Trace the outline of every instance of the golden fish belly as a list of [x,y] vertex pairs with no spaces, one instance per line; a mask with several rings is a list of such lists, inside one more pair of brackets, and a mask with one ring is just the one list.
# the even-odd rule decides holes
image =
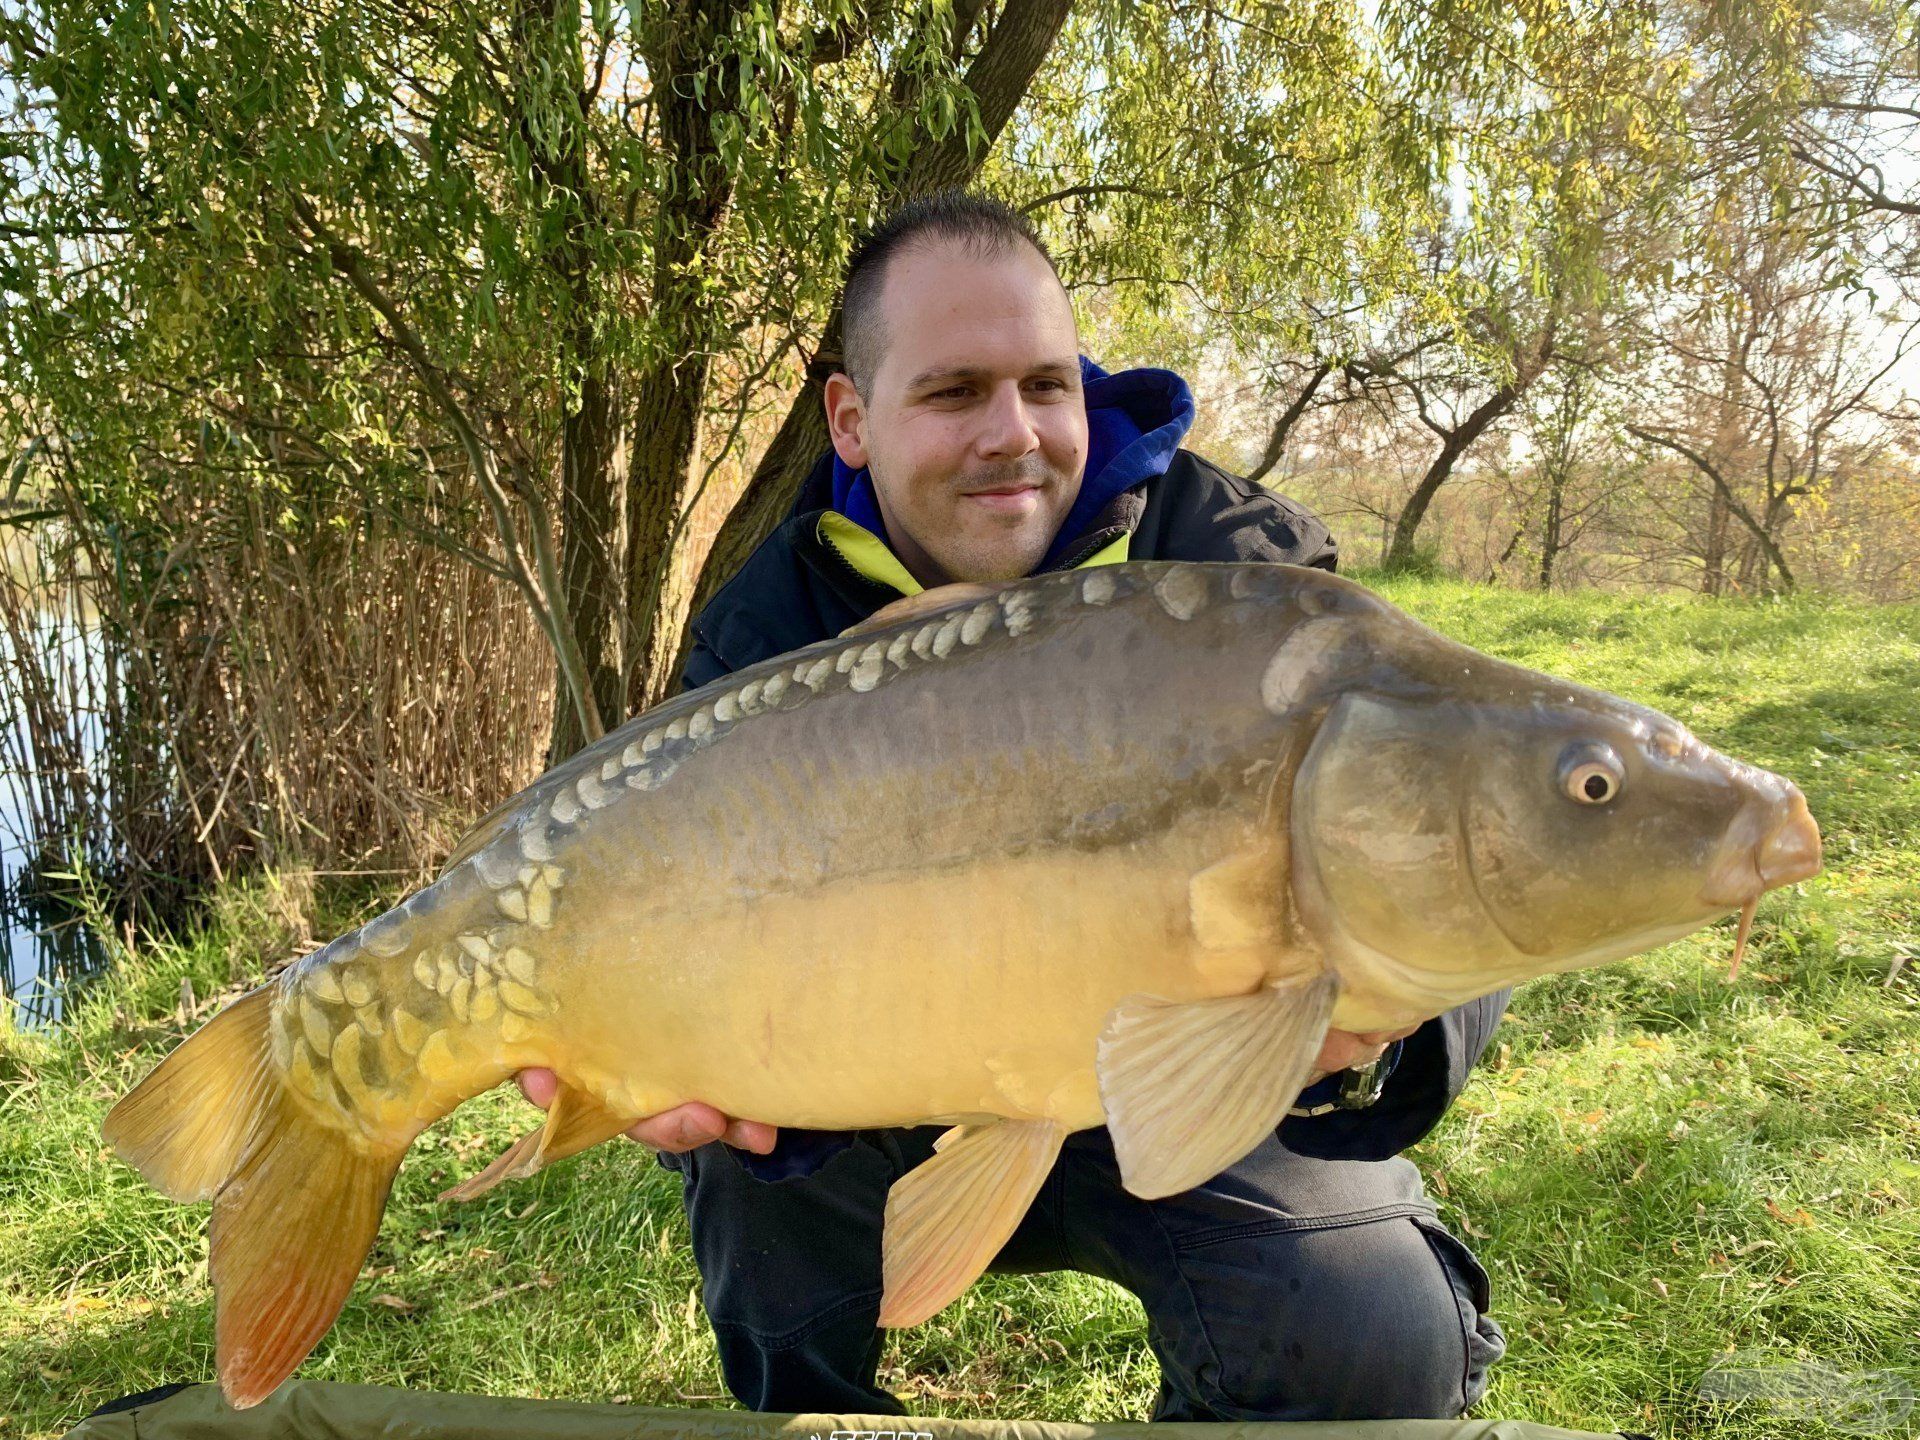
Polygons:
[[1059,851],[849,877],[795,892],[751,896],[637,924],[585,924],[555,940],[571,946],[556,973],[555,1041],[572,1079],[625,1113],[648,1114],[692,1098],[769,1123],[835,1129],[910,1124],[978,1115],[1051,1118],[1078,1129],[1103,1122],[1094,1071],[1096,1038],[1115,1001],[1138,992],[1187,1001],[1249,992],[1270,974],[1279,957],[1270,945],[1204,946],[1191,924],[1189,881],[1246,832],[1223,817],[1200,817],[1170,835],[1098,852]]

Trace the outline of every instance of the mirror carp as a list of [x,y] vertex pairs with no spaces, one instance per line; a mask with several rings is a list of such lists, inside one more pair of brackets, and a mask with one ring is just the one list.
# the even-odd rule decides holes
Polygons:
[[554,768],[479,823],[433,884],[240,998],[179,1045],[106,1118],[110,1144],[171,1198],[210,1200],[219,1379],[235,1406],[256,1404],[292,1372],[337,1316],[369,1250],[401,1156],[430,1123],[524,1067],[550,1066],[563,1082],[543,1125],[449,1195],[466,1198],[620,1134],[631,1122],[693,1099],[773,1125],[839,1130],[948,1123],[934,1156],[894,1185],[885,1212],[883,1325],[924,1321],[967,1288],[1017,1226],[1070,1131],[1108,1125],[1126,1189],[1148,1199],[1188,1190],[1233,1164],[1279,1124],[1308,1078],[1326,1029],[1397,1030],[1529,977],[1607,963],[1678,938],[1820,868],[1820,832],[1791,782],[1717,753],[1659,712],[1485,655],[1441,636],[1351,581],[1294,566],[1140,561],[913,599],[840,637],[747,668],[650,710]]

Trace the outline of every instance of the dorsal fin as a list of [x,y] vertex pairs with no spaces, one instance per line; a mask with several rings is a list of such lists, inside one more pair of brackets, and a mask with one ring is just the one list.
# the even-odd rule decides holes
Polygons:
[[[575,753],[484,814],[461,838],[438,872],[442,876],[485,847],[525,811],[590,770],[598,768],[654,726],[694,710],[708,697],[708,686],[672,699],[622,724],[591,745]],[[736,680],[731,674],[713,683],[722,688]]]
[[953,582],[895,600],[839,634],[842,639],[889,627],[910,620],[923,618],[958,606],[972,604],[1023,582],[1018,580],[987,582]]

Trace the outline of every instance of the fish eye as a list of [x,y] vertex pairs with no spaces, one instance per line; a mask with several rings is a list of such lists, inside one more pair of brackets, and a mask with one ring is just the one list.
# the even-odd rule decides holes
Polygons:
[[1604,745],[1587,744],[1574,747],[1564,756],[1560,767],[1562,788],[1569,798],[1584,805],[1605,805],[1619,794],[1624,781],[1623,768],[1611,748]]

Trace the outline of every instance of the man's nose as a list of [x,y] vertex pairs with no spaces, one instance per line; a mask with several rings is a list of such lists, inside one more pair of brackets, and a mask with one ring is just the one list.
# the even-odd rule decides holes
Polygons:
[[1026,400],[1018,385],[1011,383],[995,387],[984,410],[981,429],[975,445],[985,459],[1018,459],[1039,448],[1039,435]]

